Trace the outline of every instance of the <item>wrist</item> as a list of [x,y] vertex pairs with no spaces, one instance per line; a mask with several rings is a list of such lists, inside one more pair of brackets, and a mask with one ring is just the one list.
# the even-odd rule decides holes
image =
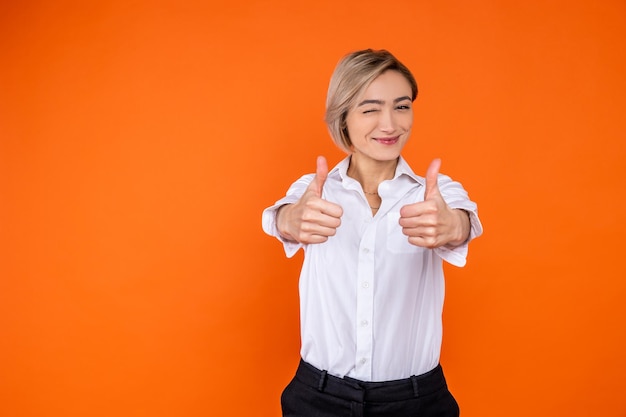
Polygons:
[[295,242],[293,238],[287,230],[287,213],[289,208],[292,204],[284,204],[277,209],[275,214],[275,218],[276,228],[278,233],[281,238],[288,241]]
[[454,212],[459,222],[457,227],[457,231],[455,239],[448,243],[449,246],[454,247],[459,246],[465,243],[469,239],[470,229],[470,223],[469,212],[465,210],[461,209],[454,209]]

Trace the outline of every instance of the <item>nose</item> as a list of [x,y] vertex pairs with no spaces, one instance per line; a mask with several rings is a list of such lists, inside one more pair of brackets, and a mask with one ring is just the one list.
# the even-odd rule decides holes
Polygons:
[[390,133],[396,130],[397,122],[394,115],[392,110],[385,109],[384,111],[381,111],[378,126],[380,131],[386,133]]

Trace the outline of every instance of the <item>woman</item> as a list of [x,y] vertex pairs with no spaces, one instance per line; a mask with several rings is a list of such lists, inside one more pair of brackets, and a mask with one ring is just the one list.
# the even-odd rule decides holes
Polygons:
[[483,233],[476,207],[460,184],[439,173],[440,160],[433,160],[424,178],[415,174],[400,154],[410,135],[413,121],[412,105],[417,95],[417,85],[411,72],[389,52],[368,50],[350,53],[340,61],[331,77],[326,106],[326,120],[332,140],[349,155],[329,172],[324,157],[318,157],[316,173],[303,176],[291,186],[286,196],[263,212],[263,230],[281,241],[289,258],[302,247],[305,253],[300,282],[302,359],[295,376],[281,397],[283,416],[459,416],[458,405],[448,390],[439,361],[442,333],[441,317],[444,297],[443,259],[457,266],[464,266],[469,241]]

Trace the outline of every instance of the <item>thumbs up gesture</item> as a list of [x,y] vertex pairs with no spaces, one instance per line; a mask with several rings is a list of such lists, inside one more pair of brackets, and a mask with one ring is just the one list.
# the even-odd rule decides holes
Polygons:
[[451,209],[442,197],[438,184],[438,178],[441,160],[436,159],[431,162],[426,174],[426,185],[424,201],[406,205],[400,210],[400,218],[399,223],[402,228],[403,233],[407,236],[410,243],[417,246],[429,248],[435,248],[445,245],[457,246],[465,242],[469,235],[470,227],[468,215],[463,210]]
[[316,174],[304,193],[296,203],[283,206],[278,211],[276,218],[277,227],[280,234],[285,239],[305,244],[325,242],[329,237],[334,235],[341,222],[343,210],[339,205],[322,199],[322,190],[328,174],[328,168],[326,160],[323,156],[318,156]]

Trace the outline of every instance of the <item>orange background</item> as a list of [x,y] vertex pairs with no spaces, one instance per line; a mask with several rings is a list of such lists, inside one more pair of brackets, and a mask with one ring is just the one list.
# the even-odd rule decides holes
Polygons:
[[443,172],[462,182],[478,205],[486,234],[472,244],[467,268],[448,267],[443,364],[465,417],[514,416],[626,416],[626,267],[624,261],[626,147],[626,3],[622,1],[333,1],[302,2],[283,0],[204,2],[154,1],[5,1],[0,4],[0,416],[278,416],[280,392],[295,371],[299,350],[297,280],[302,254],[286,260],[279,244],[261,233],[261,210],[279,198],[294,179],[314,169],[316,155],[325,154],[332,165],[344,156],[329,140],[322,120],[327,83],[335,63],[347,51],[368,47],[389,49],[413,70],[420,86],[413,137],[404,154],[418,173],[435,157],[443,158]]

